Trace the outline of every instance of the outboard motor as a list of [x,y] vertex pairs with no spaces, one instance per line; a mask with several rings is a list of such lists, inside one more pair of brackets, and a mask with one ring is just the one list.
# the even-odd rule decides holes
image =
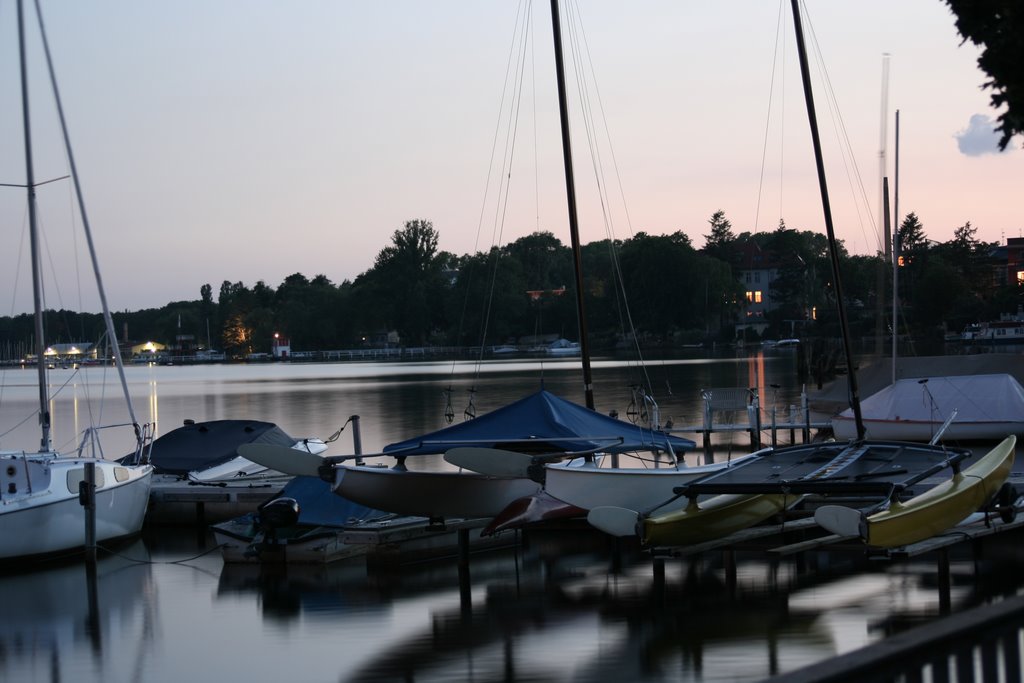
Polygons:
[[266,532],[271,533],[281,528],[295,525],[298,521],[300,510],[299,503],[294,499],[287,496],[273,499],[262,504],[257,509],[257,525]]
[[298,501],[289,497],[279,497],[265,502],[258,507],[254,521],[257,533],[245,552],[245,557],[256,557],[262,560],[266,560],[265,554],[283,556],[285,547],[278,540],[278,531],[296,525],[299,519],[300,509]]

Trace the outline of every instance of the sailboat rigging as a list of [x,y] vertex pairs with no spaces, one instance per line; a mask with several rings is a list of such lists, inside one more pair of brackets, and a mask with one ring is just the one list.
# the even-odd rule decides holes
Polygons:
[[[34,166],[23,1],[18,0],[17,9],[22,116],[31,259],[40,438],[39,447],[34,453],[27,450],[0,450],[0,561],[64,553],[139,532],[148,502],[152,468],[146,461],[145,447],[152,441],[149,426],[140,426],[135,418],[102,282],[73,157],[41,14],[36,6],[43,47],[68,159],[109,337],[135,434],[135,460],[128,464],[102,459],[96,427],[88,428],[76,451],[57,453],[52,446],[42,291],[42,261],[36,199],[36,183]],[[81,511],[84,505],[91,517],[95,498],[95,524],[86,524]],[[95,471],[94,484],[89,481],[91,471]]]

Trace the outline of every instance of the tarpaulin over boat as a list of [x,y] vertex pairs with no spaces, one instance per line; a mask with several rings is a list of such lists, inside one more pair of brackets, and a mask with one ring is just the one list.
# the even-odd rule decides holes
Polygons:
[[355,521],[376,519],[390,514],[357,503],[335,494],[330,484],[316,477],[296,476],[285,486],[277,497],[291,497],[299,503],[299,524],[314,526],[342,527]]
[[[900,380],[865,399],[861,402],[862,415],[870,438],[927,438],[928,432],[918,435],[909,430],[915,423],[930,426],[940,425],[956,411],[956,415],[946,433],[955,438],[1001,438],[1011,433],[1024,433],[1024,388],[1011,374],[998,374],[950,376]],[[854,433],[852,409],[848,409],[833,419],[833,429],[839,438],[850,438]]]
[[[252,443],[264,443],[292,447],[297,441],[273,423],[251,420],[232,420],[228,419],[186,424],[156,439],[152,444],[151,461],[157,473],[176,474],[184,475],[190,471],[214,466],[228,461],[238,456],[237,450],[240,445]],[[135,458],[132,453],[127,458]]]
[[556,396],[543,389],[513,403],[471,420],[432,433],[389,445],[384,448],[384,453],[408,455],[443,453],[453,448],[469,446],[504,449],[528,453],[572,452],[599,449],[604,452],[617,453],[653,449],[668,450],[669,445],[678,454],[696,447],[692,440],[641,427],[599,413]]

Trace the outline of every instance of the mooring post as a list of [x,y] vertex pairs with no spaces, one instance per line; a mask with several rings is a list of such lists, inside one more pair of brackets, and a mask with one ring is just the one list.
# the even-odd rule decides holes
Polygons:
[[458,548],[458,577],[460,593],[460,603],[463,613],[468,613],[472,610],[471,589],[469,555],[469,530],[465,528],[461,528],[457,530]]
[[938,551],[937,564],[937,580],[939,595],[940,614],[947,615],[951,612],[951,577],[949,555],[947,548],[943,548]]
[[[352,415],[350,419],[352,423],[353,447],[353,453],[358,456],[362,455],[361,433],[360,424],[360,415]],[[362,458],[356,458],[356,465],[364,465]]]
[[94,461],[87,461],[84,466],[84,480],[79,492],[80,502],[85,507],[85,541],[84,546],[86,563],[95,566],[96,560],[96,522],[95,489],[96,473]]

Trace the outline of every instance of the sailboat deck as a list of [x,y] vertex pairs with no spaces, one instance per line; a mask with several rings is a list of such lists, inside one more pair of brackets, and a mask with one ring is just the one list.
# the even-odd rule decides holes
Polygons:
[[921,481],[959,462],[970,455],[970,451],[959,449],[939,450],[918,444],[894,442],[873,442],[867,444],[828,442],[779,449],[702,478],[676,489],[676,493],[687,496],[729,494],[791,494],[885,495],[893,490]]

